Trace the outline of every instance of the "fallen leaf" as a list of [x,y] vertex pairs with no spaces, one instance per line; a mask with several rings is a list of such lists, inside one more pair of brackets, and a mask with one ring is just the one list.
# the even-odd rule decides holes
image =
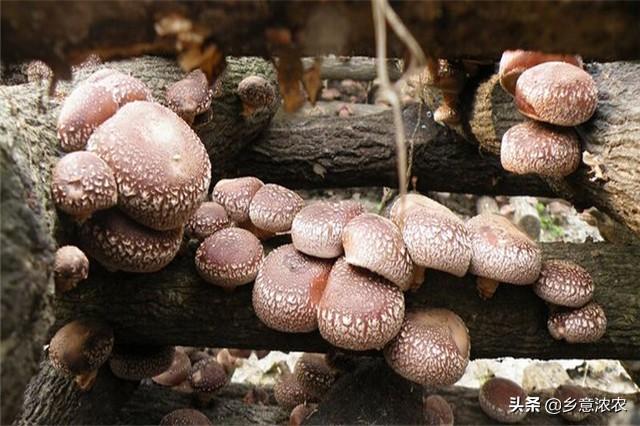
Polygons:
[[311,104],[315,105],[318,95],[322,86],[322,82],[320,73],[321,69],[322,59],[321,57],[316,57],[311,67],[304,71],[302,79],[303,84]]
[[287,112],[293,112],[301,108],[305,101],[305,97],[301,81],[303,77],[303,67],[299,52],[298,50],[290,46],[279,48],[280,54],[277,64],[278,78],[280,92],[284,101],[284,110]]

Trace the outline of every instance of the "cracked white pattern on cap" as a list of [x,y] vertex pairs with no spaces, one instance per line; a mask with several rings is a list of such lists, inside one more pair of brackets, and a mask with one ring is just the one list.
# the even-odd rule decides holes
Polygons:
[[343,244],[346,260],[349,264],[365,268],[380,275],[393,283],[404,291],[410,287],[413,278],[414,266],[399,230],[393,222],[381,216],[369,213],[365,213],[356,217],[347,223],[343,231]]
[[385,359],[391,368],[400,375],[407,379],[426,386],[444,386],[453,384],[462,377],[469,361],[470,347],[468,331],[464,323],[460,317],[451,311],[444,309],[428,309],[423,311],[407,313],[401,329],[397,336],[390,342],[384,350]]
[[120,346],[116,345],[109,360],[109,366],[114,375],[122,379],[136,381],[155,376],[165,371],[171,366],[175,352],[175,347],[171,346]]
[[396,335],[400,329],[404,316],[404,295],[397,287],[383,278],[363,269],[349,265],[344,258],[339,258],[331,270],[323,295],[318,306],[318,324],[320,333],[325,340],[338,347],[353,350],[363,350],[380,349]]
[[350,220],[364,212],[364,207],[360,203],[350,200],[343,201],[320,201],[305,207],[296,215],[292,223],[291,234],[292,241],[296,249],[309,255],[324,258],[335,258],[343,254],[342,237],[344,227]]
[[251,221],[256,227],[269,232],[285,232],[290,230],[295,216],[304,206],[304,201],[297,193],[277,184],[264,184],[255,194],[251,201],[249,211],[249,216]]
[[590,274],[582,267],[570,261],[564,260],[548,260],[543,263],[540,275],[538,279],[533,285],[534,292],[541,298],[546,301],[556,305],[571,307],[582,307],[592,299],[594,290],[594,285]]
[[505,378],[494,377],[485,382],[479,392],[479,404],[483,412],[493,419],[503,423],[515,423],[520,421],[526,417],[527,411],[523,409],[515,410],[511,409],[511,402],[512,398],[519,398],[520,401],[525,401],[527,397],[526,392],[517,383]]
[[141,101],[133,101],[120,108],[115,115],[101,125],[89,139],[88,150],[97,154],[113,169],[118,186],[118,206],[128,215],[141,224],[159,230],[173,229],[184,225],[199,206],[208,189],[211,177],[211,164],[207,153],[199,138],[188,125],[173,112],[159,104]]
[[252,300],[255,313],[262,322],[269,327],[278,331],[296,333],[314,331],[317,327],[317,306],[325,287],[332,264],[330,261],[313,258],[295,250],[291,243],[277,248],[267,255],[260,265],[253,289]]
[[166,91],[166,98],[168,107],[182,118],[190,125],[193,121],[194,117],[208,110],[211,104],[213,93],[209,86],[206,76],[200,69],[196,69],[188,74],[181,80],[174,83],[169,86]]
[[436,210],[440,210],[444,213],[452,212],[447,207],[419,193],[409,193],[404,196],[398,196],[388,209],[387,217],[401,229],[403,228],[404,220],[407,215],[415,208],[425,207]]
[[213,189],[212,196],[212,200],[217,202],[224,207],[231,220],[239,224],[249,221],[249,209],[251,201],[256,192],[264,185],[262,181],[254,177],[249,176],[230,179],[222,179],[217,182]]
[[583,307],[571,310],[565,310],[553,313],[549,317],[547,322],[548,330],[554,339],[559,340],[563,339],[569,343],[590,343],[598,340],[606,333],[607,319],[604,310],[600,305],[594,302],[591,302]]
[[581,154],[578,136],[572,128],[558,128],[531,121],[527,121],[511,127],[502,137],[500,156],[502,167],[506,170],[518,174],[534,173],[539,175],[551,177],[564,177],[574,172],[579,166],[581,159]]
[[114,208],[96,213],[80,227],[79,236],[81,247],[92,257],[108,269],[132,272],[155,272],[167,265],[176,255],[181,243],[183,232],[182,227],[165,231],[160,231],[144,227],[131,219],[118,210]]
[[470,239],[472,254],[469,272],[477,276],[484,277],[500,282],[518,285],[525,285],[533,283],[539,277],[542,261],[542,254],[538,245],[508,220],[502,216],[495,214],[483,214],[474,217],[467,221],[466,225]]
[[199,393],[214,393],[229,383],[229,378],[223,366],[214,358],[210,357],[201,360],[195,363],[192,367],[189,378],[189,382],[194,390]]
[[76,246],[68,245],[59,248],[55,253],[54,262],[54,281],[56,285],[56,290],[66,291],[76,286],[77,283],[87,278],[89,270],[89,261],[85,254]]
[[85,374],[98,369],[101,365],[105,363],[111,354],[114,342],[113,331],[109,325],[101,321],[90,319],[79,319],[66,324],[56,332],[51,340],[48,350],[49,358],[54,368],[66,374]]
[[185,226],[185,233],[188,237],[201,240],[226,227],[230,226],[230,222],[227,214],[223,206],[215,202],[203,202],[200,206],[189,219]]
[[257,237],[248,231],[240,228],[233,227],[223,229],[206,238],[197,249],[195,259],[197,271],[204,280],[212,284],[223,287],[234,287],[247,284],[254,280],[257,274],[259,265],[263,257],[263,247]]
[[589,74],[580,68],[564,62],[546,62],[533,67],[522,73],[517,81],[515,97],[517,109],[524,115],[533,119],[562,126],[575,126],[585,122],[592,116],[596,109],[598,100],[598,93],[595,82]]
[[298,360],[294,368],[293,373],[305,392],[313,398],[321,400],[328,391],[335,381],[337,377],[337,372],[330,367],[327,363],[324,354],[314,353],[304,353]]

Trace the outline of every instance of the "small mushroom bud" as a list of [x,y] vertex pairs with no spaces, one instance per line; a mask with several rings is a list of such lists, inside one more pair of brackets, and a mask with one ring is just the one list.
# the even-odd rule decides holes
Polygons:
[[404,296],[398,287],[385,279],[366,270],[349,265],[343,257],[337,260],[332,268],[323,294],[318,306],[318,324],[320,333],[324,339],[333,345],[344,349],[359,350],[381,349],[399,332],[404,316]]
[[224,228],[230,226],[230,222],[227,214],[223,206],[215,202],[203,202],[200,206],[189,219],[185,226],[185,234],[189,237],[201,241],[207,237]]
[[553,338],[557,340],[564,340],[569,343],[591,343],[600,339],[606,333],[607,319],[604,310],[599,304],[592,302],[580,308],[571,310],[563,310],[551,314],[547,323],[548,329]]
[[349,200],[337,202],[321,201],[305,207],[296,215],[293,221],[291,231],[292,242],[296,249],[308,255],[323,258],[335,258],[343,254],[342,238],[344,226],[353,218],[364,213],[364,207],[358,202]]
[[160,426],[208,426],[213,424],[203,413],[197,410],[188,408],[173,410],[172,412],[164,416],[160,422]]
[[185,352],[176,348],[172,362],[168,369],[157,375],[152,377],[153,382],[163,386],[177,386],[188,379],[191,367],[191,362]]
[[78,248],[74,246],[64,246],[56,250],[54,262],[54,280],[57,292],[63,293],[76,287],[77,283],[87,278],[89,270],[89,261],[84,253]]
[[297,362],[294,369],[294,375],[297,381],[304,390],[305,394],[310,396],[315,399],[321,400],[331,387],[337,378],[337,372],[328,365],[323,354],[305,353]]
[[114,338],[111,327],[100,321],[88,319],[86,320],[76,320],[67,324],[57,331],[50,343],[48,350],[50,360],[54,368],[66,374],[75,376],[75,381],[81,390],[88,390],[93,386],[99,367],[105,363],[109,357],[113,348]]
[[231,179],[223,179],[217,182],[213,189],[212,196],[212,200],[222,205],[225,209],[231,221],[238,223],[249,222],[249,210],[251,201],[257,191],[264,185],[262,181],[254,177],[249,176]]
[[30,83],[38,83],[51,81],[53,76],[53,72],[49,66],[45,62],[38,60],[33,60],[28,63],[25,68],[24,71],[27,77],[27,81]]
[[254,284],[252,301],[255,312],[259,319],[269,327],[279,331],[296,333],[313,331],[317,329],[317,306],[326,285],[332,264],[328,261],[313,258],[297,251],[289,244],[277,248],[267,255],[261,264]]
[[592,300],[594,288],[592,277],[585,269],[571,261],[561,260],[548,260],[543,263],[540,275],[538,279],[533,285],[534,292],[541,298],[546,301],[555,305],[579,308]]
[[356,217],[347,223],[343,231],[343,243],[346,260],[349,264],[367,269],[380,275],[393,283],[403,291],[407,290],[412,282],[414,270],[412,261],[403,241],[401,233],[392,221],[374,214],[366,213]]
[[521,408],[514,410],[510,407],[512,399],[519,399],[520,403],[524,405],[527,395],[525,391],[516,383],[508,379],[502,378],[493,378],[486,381],[479,391],[479,404],[484,413],[492,419],[502,423],[516,423],[526,418],[527,412]]
[[542,176],[559,178],[567,176],[577,169],[581,160],[581,154],[579,140],[575,131],[570,128],[555,128],[544,124],[530,121],[514,125],[503,135],[500,152],[501,166],[506,170],[518,174],[534,173]]
[[186,122],[191,125],[197,115],[202,114],[210,108],[212,99],[212,91],[209,86],[206,76],[200,69],[196,69],[185,76],[185,78],[169,86],[166,92],[166,99],[168,107],[172,110]]
[[289,426],[300,426],[306,418],[308,418],[317,408],[317,404],[308,404],[299,404],[291,411],[289,419]]
[[443,397],[433,394],[424,399],[423,406],[423,412],[426,424],[429,426],[454,426],[454,415],[450,405]]
[[247,230],[233,227],[223,229],[206,238],[197,250],[195,260],[197,271],[204,280],[219,287],[231,288],[247,284],[254,280],[258,272],[258,268],[263,257],[263,247],[259,240]]
[[580,68],[564,62],[547,62],[531,68],[521,74],[517,81],[515,96],[516,106],[522,114],[532,119],[562,126],[575,126],[585,122],[592,116],[596,109],[598,100],[598,94],[595,82],[589,74]]
[[200,403],[205,404],[211,400],[214,394],[229,383],[229,377],[223,366],[215,358],[208,358],[195,363],[192,367],[189,378],[189,381]]
[[245,78],[238,84],[237,91],[243,105],[243,116],[248,117],[272,105],[276,99],[276,93],[271,83],[264,78],[259,76],[250,76]]
[[313,399],[312,397],[306,393],[304,389],[293,374],[289,373],[284,373],[276,383],[273,390],[275,400],[284,410],[290,410],[297,406]]
[[116,345],[109,361],[110,367],[114,375],[122,379],[132,381],[138,381],[144,378],[150,378],[158,375],[170,368],[173,362],[175,351],[174,346],[151,346],[129,345]]
[[398,334],[387,346],[384,351],[385,358],[390,367],[400,375],[407,379],[426,386],[444,386],[451,385],[461,378],[469,362],[470,350],[470,341],[467,329],[462,319],[451,311],[444,309],[428,309],[423,311],[408,313]]
[[115,206],[117,202],[117,186],[113,171],[101,158],[91,152],[77,151],[66,155],[60,159],[53,170],[51,184],[52,197],[57,208],[81,221],[91,216],[94,212]]
[[304,200],[296,193],[282,186],[274,184],[264,184],[255,194],[252,199],[250,204],[249,215],[251,222],[258,228],[266,231],[275,233],[280,232],[286,232],[290,230],[295,216],[304,206]]
[[[578,422],[584,420],[589,416],[590,412],[581,410],[580,400],[585,400],[590,397],[585,390],[578,386],[567,384],[561,385],[554,391],[554,397],[558,399],[563,405],[563,409],[560,413],[563,418],[571,422]],[[570,410],[564,409],[567,400],[572,400],[576,403],[574,408]]]

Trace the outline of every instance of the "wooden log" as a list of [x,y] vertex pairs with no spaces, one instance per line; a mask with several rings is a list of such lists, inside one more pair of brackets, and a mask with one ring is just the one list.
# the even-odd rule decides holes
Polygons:
[[[320,74],[322,79],[333,80],[340,80],[349,79],[359,81],[374,81],[377,77],[377,61],[369,57],[343,57],[330,56],[326,57],[321,57],[321,62]],[[399,61],[390,59],[386,61],[386,67],[391,81],[396,81],[402,76],[402,70]],[[310,67],[314,62],[316,58],[303,58],[303,65],[305,69]]]

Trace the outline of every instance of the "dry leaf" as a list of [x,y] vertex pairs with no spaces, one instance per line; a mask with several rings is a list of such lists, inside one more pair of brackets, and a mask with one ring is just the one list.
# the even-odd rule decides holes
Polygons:
[[311,67],[304,71],[303,78],[303,84],[311,104],[315,105],[318,95],[322,86],[322,82],[320,72],[321,70],[322,58],[316,57]]
[[226,66],[225,58],[221,50],[215,45],[209,45],[202,49],[196,46],[192,47],[180,55],[178,61],[181,67],[185,72],[189,72],[199,67],[205,74],[209,83],[211,85],[222,72]]
[[303,65],[298,50],[292,47],[284,47],[280,49],[280,55],[277,64],[279,88],[284,101],[284,110],[287,112],[293,112],[301,108],[305,101],[305,97],[301,82],[303,75]]

